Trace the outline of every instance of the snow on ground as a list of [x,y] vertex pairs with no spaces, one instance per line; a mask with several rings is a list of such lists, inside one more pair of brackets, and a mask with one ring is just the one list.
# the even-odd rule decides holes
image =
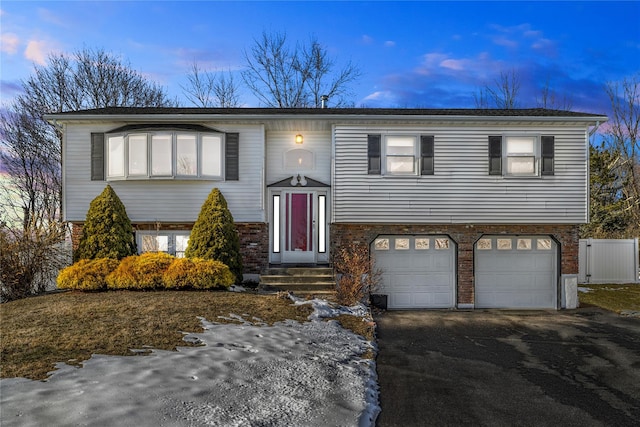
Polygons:
[[3,427],[16,426],[326,426],[372,426],[379,412],[377,380],[374,361],[362,359],[357,355],[372,347],[371,343],[343,328],[335,321],[322,321],[318,319],[341,312],[360,313],[362,308],[336,310],[324,301],[303,302],[298,299],[297,304],[312,303],[315,309],[311,322],[302,324],[290,321],[268,326],[254,326],[240,316],[230,315],[240,324],[216,324],[202,319],[205,332],[186,334],[185,340],[203,345],[196,347],[181,347],[176,351],[153,350],[150,355],[136,357],[95,355],[79,369],[61,362],[47,381],[34,381],[21,378],[0,379],[0,423]]

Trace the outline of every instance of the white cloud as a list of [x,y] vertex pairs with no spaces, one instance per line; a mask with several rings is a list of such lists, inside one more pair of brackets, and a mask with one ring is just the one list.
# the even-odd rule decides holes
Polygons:
[[396,46],[396,42],[395,41],[387,40],[389,41],[385,41],[384,44],[385,47],[394,47]]
[[42,8],[38,8],[37,12],[39,17],[45,22],[58,26],[62,27],[66,27],[68,23],[64,18],[48,9]]
[[365,34],[365,35],[362,36],[361,40],[363,44],[371,44],[375,41],[374,40],[371,36]]
[[464,60],[448,59],[441,62],[439,66],[453,70],[460,71],[465,69],[465,63],[468,61]]
[[12,55],[17,53],[19,43],[19,39],[17,35],[13,33],[2,33],[0,36],[0,51]]
[[366,96],[363,100],[364,101],[380,101],[389,100],[393,99],[393,93],[390,91],[378,91],[370,94]]
[[495,44],[511,48],[515,48],[518,47],[518,42],[514,40],[510,39],[506,37],[496,37],[492,39]]
[[48,41],[42,40],[32,40],[28,42],[28,43],[24,53],[25,58],[34,62],[39,65],[45,65],[47,57],[51,52],[55,50],[54,45]]

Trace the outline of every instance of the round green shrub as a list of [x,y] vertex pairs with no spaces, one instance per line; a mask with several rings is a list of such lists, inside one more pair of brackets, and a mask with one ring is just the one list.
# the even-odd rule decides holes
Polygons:
[[203,289],[229,288],[235,282],[235,278],[228,267],[220,261],[208,260],[197,258],[176,258],[171,264],[164,274],[164,281],[166,289],[182,289],[186,288]]
[[239,239],[232,215],[227,206],[227,202],[219,189],[214,188],[202,206],[201,210],[191,232],[188,245],[185,254],[186,258],[200,258],[219,261],[228,266],[235,277],[235,283],[240,283],[243,278],[242,274],[243,270]]
[[130,256],[123,259],[117,267],[106,279],[108,289],[131,289],[148,290],[164,288],[164,282],[163,277],[165,272],[176,257],[160,252],[151,252],[136,256]]
[[103,192],[90,203],[78,248],[73,255],[75,260],[85,259],[108,258],[121,259],[136,253],[136,247],[132,225],[127,215],[125,207],[111,186],[107,185]]
[[61,270],[57,278],[57,287],[61,289],[86,290],[102,290],[106,289],[106,283],[105,278],[118,267],[120,261],[109,258],[101,258],[93,260],[82,260],[72,265]]

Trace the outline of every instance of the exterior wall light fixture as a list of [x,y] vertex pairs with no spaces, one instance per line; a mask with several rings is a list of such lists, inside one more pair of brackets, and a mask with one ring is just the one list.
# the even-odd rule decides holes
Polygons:
[[303,144],[303,135],[301,134],[297,134],[295,137],[295,143],[299,145]]

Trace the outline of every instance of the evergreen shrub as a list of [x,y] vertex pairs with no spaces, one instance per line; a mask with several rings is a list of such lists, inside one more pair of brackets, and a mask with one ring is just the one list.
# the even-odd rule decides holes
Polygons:
[[235,283],[241,283],[243,270],[239,239],[232,215],[227,206],[226,200],[218,188],[214,188],[202,206],[198,217],[191,232],[187,249],[184,255],[188,258],[200,258],[219,261],[228,266],[235,278]]
[[160,252],[150,252],[140,255],[129,256],[123,259],[118,267],[106,279],[108,289],[127,289],[150,290],[164,288],[164,282],[163,277],[165,272],[175,258],[173,256]]
[[200,259],[202,258],[176,258],[171,264],[164,274],[164,284],[167,289],[183,289],[187,288],[198,289],[227,289],[236,281],[234,276],[226,265],[219,261]]
[[72,265],[61,270],[57,278],[57,287],[60,289],[85,290],[102,290],[106,289],[106,277],[118,267],[120,261],[110,258],[98,258],[100,259],[89,260],[85,259],[75,263]]
[[74,260],[86,259],[107,258],[121,259],[136,253],[136,247],[132,225],[127,215],[125,207],[111,186],[107,185],[102,193],[91,201],[87,214],[78,248],[74,254]]

